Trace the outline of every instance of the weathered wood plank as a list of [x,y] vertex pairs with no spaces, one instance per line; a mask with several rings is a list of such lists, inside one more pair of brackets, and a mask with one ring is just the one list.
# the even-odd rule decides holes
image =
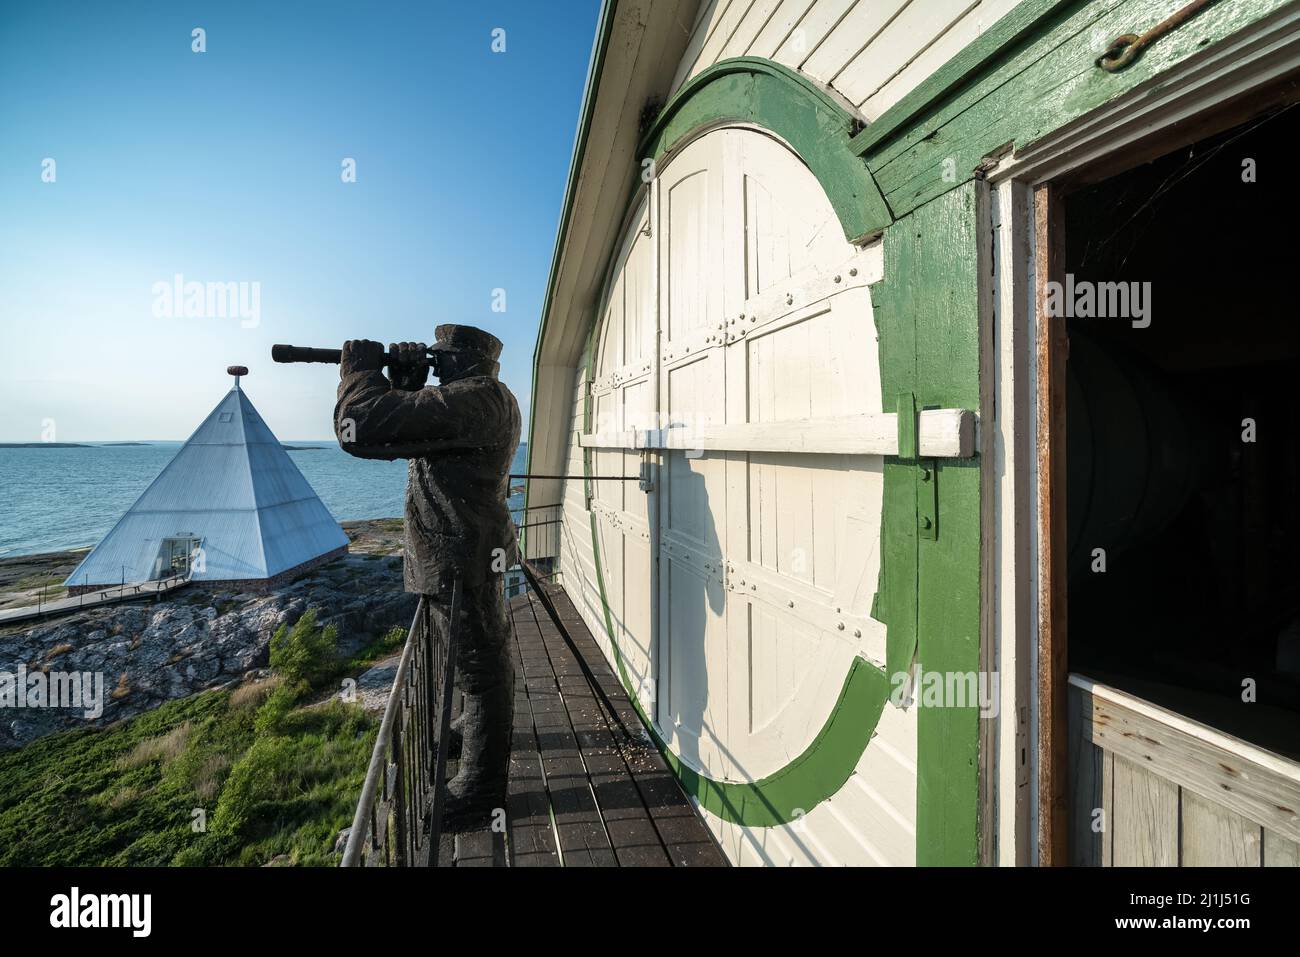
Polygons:
[[[565,866],[612,866],[617,861],[581,755],[566,701],[560,692],[559,681],[545,638],[548,631],[554,634],[554,626],[538,619],[530,600],[526,611],[543,637],[539,650],[524,657],[529,693],[551,808],[560,842],[560,851]],[[525,608],[521,605],[518,617],[526,621]]]
[[595,698],[577,661],[542,608],[535,602],[531,609],[540,630],[547,638],[546,651],[551,669],[567,714],[590,790],[600,814],[605,836],[620,865],[667,865],[669,860],[599,709]]
[[1264,827],[1263,832],[1263,866],[1270,867],[1295,867],[1300,866],[1300,843],[1288,840]]
[[1039,861],[1047,866],[1067,860],[1068,824],[1066,768],[1069,748],[1061,736],[1068,724],[1068,597],[1066,560],[1067,528],[1065,509],[1066,472],[1065,367],[1068,345],[1064,323],[1050,320],[1045,307],[1047,283],[1059,279],[1065,268],[1064,206],[1058,188],[1047,183],[1034,191],[1036,339],[1035,346],[1038,372],[1037,431],[1040,563],[1038,571],[1039,609],[1038,688],[1040,721],[1039,748]]
[[1225,808],[1290,840],[1300,840],[1300,764],[1120,691],[1073,675],[1070,682],[1091,695],[1091,710],[1086,709],[1081,731],[1087,740]]
[[1261,866],[1262,827],[1193,792],[1185,790],[1181,794],[1181,816],[1180,829],[1181,863],[1185,866]]
[[455,867],[488,867],[505,866],[505,835],[488,830],[460,832],[455,835],[454,856]]
[[[522,642],[517,638],[513,645],[516,670],[515,712],[507,803],[507,814],[509,821],[509,859],[512,866],[558,866],[560,862],[551,821],[549,805],[523,663]],[[509,607],[516,636],[521,617],[519,613],[521,601],[526,608],[526,599],[521,597],[510,602]]]
[[1080,695],[1072,695],[1070,703],[1069,763],[1072,794],[1070,805],[1070,864],[1076,866],[1099,866],[1102,862],[1102,844],[1106,833],[1105,806],[1103,794],[1105,752],[1084,739],[1079,730],[1082,699]]
[[670,862],[637,789],[593,696],[584,681],[581,686],[575,684],[564,693],[594,795],[601,810],[606,830],[621,866],[668,866]]
[[1115,763],[1115,757],[1112,753],[1103,751],[1102,770],[1103,832],[1101,854],[1101,867],[1113,867],[1114,833],[1113,821],[1114,817]]
[[1114,761],[1114,799],[1111,820],[1114,866],[1177,866],[1179,862],[1178,849],[1178,787],[1124,758],[1116,757]]
[[[635,785],[637,794],[671,863],[677,866],[725,866],[727,861],[693,806],[683,792],[664,759],[645,733],[639,718],[613,670],[565,592],[556,585],[544,586],[557,615],[615,712],[613,718],[600,708],[607,731],[618,750],[620,759]],[[557,657],[572,659],[572,653],[557,630],[554,645]],[[538,599],[535,607],[539,622],[549,620],[549,616]],[[607,815],[607,824],[612,836],[616,829]],[[641,840],[639,831],[629,840]]]

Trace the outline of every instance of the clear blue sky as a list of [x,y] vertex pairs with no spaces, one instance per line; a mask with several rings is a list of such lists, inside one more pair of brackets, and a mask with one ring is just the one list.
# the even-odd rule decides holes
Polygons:
[[[0,2],[0,441],[40,441],[44,420],[54,420],[58,441],[186,438],[230,385],[226,365],[247,364],[246,391],[281,439],[328,437],[337,376],[329,366],[275,366],[268,357],[273,342],[335,347],[347,338],[432,340],[434,325],[455,320],[485,327],[506,342],[502,373],[527,417],[533,347],[599,6],[598,0],[455,2]],[[219,316],[156,318],[157,285],[180,273],[187,281],[260,283],[259,324]],[[194,27],[205,28],[207,53],[191,51]],[[345,157],[356,159],[356,183],[341,182]],[[493,289],[505,289],[505,313],[492,311]],[[491,51],[495,27],[505,30],[505,53]],[[45,158],[54,159],[55,183],[42,182]]]

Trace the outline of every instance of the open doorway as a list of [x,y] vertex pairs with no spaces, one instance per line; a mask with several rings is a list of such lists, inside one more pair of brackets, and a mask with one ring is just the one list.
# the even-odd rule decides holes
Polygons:
[[159,580],[177,576],[186,576],[190,573],[193,561],[203,540],[193,534],[180,533],[163,539],[154,563],[153,579]]
[[[1053,815],[1068,802],[1069,861],[1093,864],[1242,864],[1300,862],[1300,817],[1293,808],[1300,789],[1300,437],[1300,329],[1291,304],[1294,267],[1288,232],[1300,209],[1300,194],[1290,186],[1290,146],[1300,125],[1300,109],[1274,100],[1275,106],[1225,130],[1222,122],[1191,144],[1144,154],[1142,164],[1052,189],[1045,309],[1053,336],[1050,410],[1063,421],[1048,446],[1054,521],[1049,533],[1060,612],[1048,630],[1053,666],[1068,672],[1068,725],[1068,753],[1045,764]],[[1052,825],[1053,860],[1064,860],[1061,825]]]
[[1300,192],[1293,187],[1290,153],[1300,127],[1300,110],[1289,108],[1268,115],[1071,194],[1066,201],[1064,299],[1068,301],[1067,460],[1069,667],[1272,750],[1300,759],[1300,393],[1300,323],[1294,307],[1296,264],[1287,232],[1300,218]]

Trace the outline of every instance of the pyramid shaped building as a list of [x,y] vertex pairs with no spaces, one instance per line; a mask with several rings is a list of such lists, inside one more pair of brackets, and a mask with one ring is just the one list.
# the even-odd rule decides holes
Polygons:
[[261,588],[347,551],[348,538],[240,388],[239,377],[248,371],[243,367],[229,367],[236,383],[144,492],[66,581],[71,594],[110,584],[150,581],[188,572],[192,580]]

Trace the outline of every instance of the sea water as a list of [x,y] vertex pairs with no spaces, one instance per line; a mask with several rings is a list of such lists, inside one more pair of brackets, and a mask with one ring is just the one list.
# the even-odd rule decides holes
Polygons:
[[[153,442],[138,444],[88,444],[78,447],[0,448],[0,557],[51,551],[94,545],[103,537],[180,449],[181,442]],[[333,440],[283,441],[285,446],[312,447],[287,452],[337,521],[402,516],[408,464],[403,459],[391,462],[355,458],[343,452]],[[528,447],[523,442],[517,451],[510,472],[524,473]],[[510,496],[511,507],[522,506],[522,494]],[[516,479],[512,488],[523,484]]]

